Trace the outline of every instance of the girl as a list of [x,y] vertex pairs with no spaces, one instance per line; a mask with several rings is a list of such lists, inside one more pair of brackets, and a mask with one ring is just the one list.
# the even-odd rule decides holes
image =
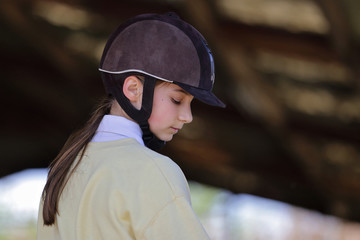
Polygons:
[[83,129],[70,136],[63,148],[51,164],[46,185],[44,189],[39,211],[38,230],[38,239],[162,239],[209,239],[192,209],[187,181],[178,166],[170,159],[153,151],[160,148],[176,134],[185,124],[192,122],[191,103],[194,97],[210,105],[225,107],[223,103],[211,92],[214,82],[214,65],[212,55],[204,39],[197,30],[174,14],[170,13],[164,15],[146,14],[137,16],[118,27],[110,37],[105,47],[99,70],[108,95],[101,103]]

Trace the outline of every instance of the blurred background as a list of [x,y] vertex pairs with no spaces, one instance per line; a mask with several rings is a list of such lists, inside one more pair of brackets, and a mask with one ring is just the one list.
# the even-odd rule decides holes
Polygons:
[[2,103],[0,146],[1,150],[0,181],[0,239],[35,239],[36,208],[46,176],[46,168],[72,131],[80,127],[88,118],[98,100],[104,93],[97,67],[107,38],[120,23],[129,18],[141,13],[173,11],[200,30],[207,40],[213,52],[216,66],[215,92],[228,106],[224,109],[213,108],[195,101],[193,105],[194,121],[175,137],[161,152],[171,157],[183,170],[190,182],[194,206],[212,239],[360,239],[360,18],[360,1],[356,0],[117,0],[63,0],[1,0],[0,5],[0,58],[1,64],[0,97]]

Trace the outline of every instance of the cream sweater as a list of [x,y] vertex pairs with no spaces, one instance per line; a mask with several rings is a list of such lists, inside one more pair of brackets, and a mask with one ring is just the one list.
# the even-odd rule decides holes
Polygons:
[[172,160],[141,145],[133,139],[128,138],[120,140],[107,142],[90,142],[84,157],[76,170],[67,183],[59,201],[59,213],[56,217],[56,223],[49,227],[43,225],[42,212],[42,202],[39,210],[38,239],[50,240],[55,239],[74,240],[113,239],[129,240],[134,239],[153,239],[162,240],[179,239],[183,240],[194,239],[198,240],[209,239],[198,219],[194,213],[191,205],[188,184],[181,170]]

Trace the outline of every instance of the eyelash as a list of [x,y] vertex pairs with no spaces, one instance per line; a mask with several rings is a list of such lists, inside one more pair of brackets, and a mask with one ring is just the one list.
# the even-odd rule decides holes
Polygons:
[[173,98],[172,97],[172,102],[177,105],[178,105],[182,102],[176,100]]

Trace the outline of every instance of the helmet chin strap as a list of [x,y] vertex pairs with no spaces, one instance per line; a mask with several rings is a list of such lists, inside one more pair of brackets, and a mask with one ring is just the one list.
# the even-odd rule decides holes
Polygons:
[[144,142],[147,147],[153,150],[158,150],[162,148],[166,143],[166,142],[159,139],[150,131],[149,125],[147,121],[143,124],[139,124],[141,129],[143,133],[143,135],[142,137]]
[[[116,99],[125,112],[134,120],[138,123],[143,133],[142,137],[145,145],[149,148],[153,150],[158,150],[164,146],[166,142],[159,139],[150,131],[150,127],[148,121],[150,117],[152,110],[154,90],[155,89],[156,79],[148,76],[144,74],[145,81],[144,81],[142,101],[141,109],[139,110],[134,107],[129,100],[123,93],[123,81],[115,79],[112,74],[103,73],[101,74],[106,74],[107,81],[111,82],[111,86],[106,90],[113,95]],[[133,74],[128,74],[129,76]]]

